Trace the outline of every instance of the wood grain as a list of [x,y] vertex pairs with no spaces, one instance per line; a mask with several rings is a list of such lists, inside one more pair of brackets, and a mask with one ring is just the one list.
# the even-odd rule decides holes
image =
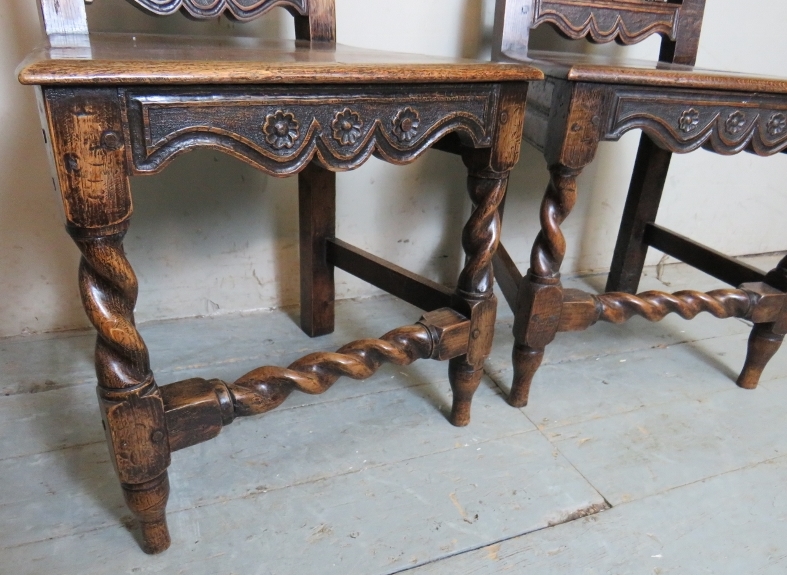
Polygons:
[[46,114],[59,190],[62,195],[66,221],[71,225],[83,228],[101,228],[119,224],[127,220],[132,212],[132,200],[127,176],[122,120],[116,91],[109,89],[75,90],[67,88],[59,90],[44,90]]
[[[649,245],[656,244],[734,285],[768,276],[654,224],[672,153],[686,153],[703,148],[725,156],[747,151],[763,157],[787,151],[787,80],[694,68],[704,12],[705,0],[662,2],[639,0],[498,0],[492,53],[502,61],[525,61],[541,69],[548,79],[531,91],[529,117],[524,129],[525,138],[544,154],[552,176],[541,206],[541,229],[531,250],[530,271],[518,284],[514,328],[514,378],[509,402],[516,406],[526,406],[532,379],[542,360],[544,349],[560,330],[581,331],[599,320],[620,323],[637,314],[654,322],[673,312],[689,319],[706,310],[717,317],[745,317],[756,321],[747,361],[739,382],[743,387],[754,387],[765,365],[777,348],[787,324],[764,309],[765,296],[747,284],[736,290],[690,291],[673,294],[651,292],[635,295]],[[643,131],[607,287],[608,292],[597,296],[579,292],[563,292],[559,272],[567,246],[560,227],[576,202],[576,178],[593,159],[600,141],[616,141],[633,128]],[[551,25],[567,38],[633,44],[655,33],[663,38],[658,62],[620,61],[617,57],[529,51],[529,30],[543,24]],[[509,303],[519,275],[509,255],[497,262]],[[771,272],[772,284],[787,290],[786,264]],[[777,322],[775,327],[753,317],[759,313]]]
[[[170,453],[214,438],[237,417],[261,414],[277,408],[295,390],[314,395],[325,393],[341,376],[367,380],[385,363],[403,366],[425,357],[449,361],[449,379],[454,394],[450,422],[460,427],[469,423],[471,404],[491,350],[496,311],[492,259],[500,238],[500,209],[510,172],[519,155],[528,80],[543,79],[543,73],[525,64],[505,64],[359,50],[335,45],[336,28],[334,0],[135,0],[147,10],[162,16],[182,9],[196,19],[229,15],[244,21],[280,5],[294,14],[297,41],[266,42],[241,38],[218,40],[131,35],[65,35],[70,41],[37,51],[19,68],[19,81],[42,87],[46,123],[69,231],[81,250],[80,289],[86,313],[98,332],[96,359],[100,402],[110,453],[126,502],[142,529],[142,548],[149,553],[160,553],[171,544],[166,517]],[[211,148],[229,153],[273,176],[299,175],[301,244],[302,326],[312,337],[333,331],[333,257],[394,292],[431,307],[435,300],[451,306],[428,312],[418,324],[395,329],[376,339],[356,339],[334,353],[316,352],[297,359],[286,368],[269,365],[252,370],[232,383],[192,377],[160,390],[151,371],[147,347],[134,323],[137,281],[121,245],[133,209],[127,176],[158,173],[178,155],[197,148]],[[408,164],[446,136],[468,166],[468,191],[474,208],[461,237],[466,260],[455,291],[444,288],[335,240],[335,172],[357,168],[373,155],[391,164]]]
[[705,89],[710,90],[728,90],[738,92],[755,92],[779,94],[787,93],[787,79],[736,72],[709,70],[688,65],[630,59],[613,58],[602,55],[582,54],[570,54],[532,50],[526,53],[508,54],[504,61],[522,61],[540,69],[546,76],[578,82],[594,82],[608,84],[621,84]]
[[336,193],[336,174],[321,167],[312,162],[298,175],[299,183],[299,239],[300,261],[300,328],[311,337],[319,336],[334,332],[334,301],[335,297],[334,266],[328,259],[328,240],[335,237]]
[[526,64],[498,64],[454,58],[444,58],[368,50],[332,44],[313,46],[306,42],[280,40],[270,41],[248,38],[214,39],[121,34],[93,34],[90,38],[90,56],[77,49],[37,50],[18,69],[19,81],[24,84],[98,84],[123,85],[156,84],[160,85],[239,84],[345,84],[409,82],[420,83],[522,81],[543,79],[542,71]]
[[[500,89],[495,84],[375,85],[325,86],[317,94],[311,86],[234,87],[160,88],[124,90],[123,102],[127,109],[132,166],[136,174],[159,172],[178,155],[195,148],[208,147],[224,151],[272,175],[283,176],[299,173],[312,159],[333,172],[357,168],[374,154],[393,164],[410,163],[447,134],[455,133],[470,147],[490,148],[496,128],[496,110]],[[286,129],[281,134],[275,133],[280,122]]]
[[[233,383],[195,378],[163,386],[161,393],[165,407],[167,424],[170,430],[169,447],[174,451],[211,439],[237,417],[259,415],[275,409],[294,391],[315,395],[326,393],[341,376],[359,380],[370,378],[385,362],[403,366],[408,365],[419,359],[433,358],[443,360],[465,355],[470,337],[471,321],[451,309],[444,309],[425,314],[417,324],[392,330],[378,339],[365,339],[346,344],[334,353],[320,352],[310,354],[295,361],[287,368],[268,366],[257,368],[246,374]],[[466,392],[470,395],[454,403],[468,406],[475,388]]]

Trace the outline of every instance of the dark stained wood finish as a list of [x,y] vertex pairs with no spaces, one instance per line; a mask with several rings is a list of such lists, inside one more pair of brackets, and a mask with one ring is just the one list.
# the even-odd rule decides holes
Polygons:
[[89,36],[89,45],[71,48],[43,48],[33,53],[18,69],[19,80],[24,84],[45,85],[68,84],[144,85],[267,84],[325,84],[499,82],[541,80],[544,73],[532,66],[513,63],[505,65],[455,58],[444,58],[355,48],[339,44],[281,40],[277,41],[246,38],[210,38],[174,37],[139,34],[97,34]]
[[302,15],[299,11],[291,10],[295,18],[296,38],[300,40],[307,40],[313,42],[336,43],[336,26],[335,5],[334,0],[308,0],[308,15]]
[[493,260],[493,266],[495,277],[507,303],[511,309],[516,309],[517,296],[520,282],[522,281],[522,277],[513,260],[501,243]]
[[768,362],[780,348],[783,342],[785,333],[774,333],[772,324],[756,324],[753,328],[748,341],[747,357],[743,369],[736,382],[738,386],[744,389],[756,389],[763,371]]
[[[312,159],[327,168],[337,171],[354,169],[375,154],[392,164],[410,163],[446,135],[455,135],[464,146],[488,148],[492,145],[500,89],[498,85],[472,83],[431,85],[403,84],[396,86],[326,86],[317,91],[311,86],[178,88],[125,89],[123,103],[128,111],[132,169],[135,174],[155,173],[163,169],[177,156],[197,147],[209,147],[226,152],[271,175],[281,176],[299,173]],[[275,133],[278,125],[286,129],[280,134]]]
[[[572,54],[542,51],[529,51],[528,56],[528,63],[540,69],[549,77],[578,82],[586,82],[648,86],[693,88],[699,90],[710,90],[782,94],[787,92],[787,80],[783,78],[762,76],[738,72],[728,72],[698,68],[690,65],[665,62],[652,62],[644,60],[615,58],[596,54]],[[521,58],[521,54],[508,54],[504,58],[509,63]]]
[[132,205],[125,160],[121,110],[116,91],[110,89],[62,90],[45,90],[43,101],[51,150],[63,199],[67,228],[82,254],[79,272],[79,285],[84,309],[98,333],[96,348],[96,366],[99,399],[111,458],[130,508],[140,523],[147,552],[159,552],[169,545],[164,508],[168,494],[167,469],[170,459],[163,403],[151,371],[147,349],[134,324],[133,311],[137,296],[137,279],[123,251],[122,242],[128,226]]
[[338,239],[329,239],[327,243],[327,262],[421,309],[429,311],[452,306],[453,290],[384,260]]
[[[495,269],[510,304],[517,285],[514,330],[514,379],[509,402],[516,406],[526,405],[533,376],[542,361],[544,350],[558,332],[583,330],[600,320],[620,324],[636,314],[654,322],[673,312],[689,319],[704,311],[719,317],[743,317],[754,322],[748,357],[738,384],[745,388],[755,387],[764,366],[777,349],[787,329],[783,308],[787,293],[787,260],[768,275],[654,224],[672,153],[686,153],[702,148],[727,156],[746,151],[765,157],[787,150],[787,80],[694,69],[705,0],[687,0],[665,3],[642,0],[615,2],[604,0],[501,0],[497,1],[495,52],[504,61],[526,60],[542,69],[548,78],[530,91],[524,138],[545,154],[551,177],[541,208],[541,230],[532,248],[529,272],[522,278],[506,251],[499,249]],[[559,271],[567,246],[560,228],[576,201],[576,178],[593,158],[600,141],[615,141],[633,128],[643,131],[606,293],[596,296],[562,288]],[[623,62],[592,56],[527,52],[528,31],[542,23],[549,23],[568,38],[631,44],[656,33],[662,36],[660,63]],[[740,288],[705,292],[684,291],[673,294],[650,292],[634,295],[649,244]]]
[[[237,417],[261,414],[279,406],[292,391],[325,393],[339,377],[367,379],[385,362],[404,366],[424,357],[447,362],[454,397],[450,423],[468,425],[472,400],[491,348],[496,309],[491,262],[499,241],[501,207],[509,173],[519,156],[528,80],[544,78],[533,66],[390,54],[336,46],[333,0],[218,0],[211,4],[194,0],[137,0],[148,10],[163,16],[182,9],[198,19],[224,14],[247,20],[279,5],[294,13],[297,41],[267,43],[251,39],[215,40],[124,35],[88,35],[82,0],[41,0],[46,30],[59,33],[20,67],[20,82],[37,85],[47,138],[70,234],[83,254],[79,278],[84,307],[98,333],[96,355],[99,399],[111,455],[127,504],[141,524],[144,550],[155,554],[170,546],[165,514],[169,490],[167,475],[171,452],[211,439]],[[355,341],[332,353],[314,353],[284,367],[263,366],[234,381],[191,379],[159,388],[150,369],[147,349],[133,322],[138,284],[121,245],[133,211],[128,176],[157,174],[176,156],[198,147],[226,152],[273,176],[299,175],[302,326],[312,336],[333,330],[334,263],[428,310],[417,324],[393,330],[379,338]],[[474,206],[461,238],[467,260],[453,291],[335,239],[336,172],[356,168],[373,155],[392,164],[407,164],[440,141],[461,155],[468,169],[467,189]]]
[[235,410],[232,397],[225,383],[219,380],[207,380],[195,378],[162,386],[160,389],[165,409],[170,450],[175,451],[207,441],[218,435],[222,427],[232,422],[235,416]]
[[240,21],[252,20],[277,6],[282,6],[297,14],[305,16],[310,14],[312,2],[305,0],[262,0],[250,3],[239,0],[216,0],[209,2],[194,0],[133,0],[131,1],[150,13],[162,16],[169,15],[181,10],[193,18],[202,19],[212,19],[224,14]]
[[470,320],[450,309],[445,308],[424,315],[417,324],[396,329],[377,339],[358,340],[342,347],[334,353],[322,352],[310,354],[294,362],[286,368],[268,366],[257,368],[230,384],[219,380],[189,379],[161,387],[170,434],[168,443],[173,451],[187,447],[213,438],[237,417],[258,415],[276,408],[294,391],[310,394],[324,394],[341,376],[359,380],[371,377],[385,362],[405,366],[419,359],[434,358],[444,360],[465,354],[470,333]]
[[662,35],[662,59],[687,64],[694,64],[705,0],[687,0],[668,2],[652,0],[506,0],[497,2],[496,8],[493,49],[493,57],[498,58],[502,55],[527,55],[530,30],[542,24],[549,24],[566,38],[575,39],[586,38],[594,43],[616,42],[620,44],[635,44],[654,34]]
[[[765,272],[691,240],[686,237],[671,231],[656,224],[648,223],[645,227],[643,242],[696,268],[730,285],[739,285],[739,283],[764,281],[766,276]],[[631,292],[627,288],[619,291]]]
[[335,236],[336,194],[336,174],[313,163],[309,163],[299,175],[299,235],[300,257],[300,324],[303,331],[312,337],[333,333],[334,327],[334,304],[335,292],[333,263],[327,260],[327,241]]
[[657,146],[647,134],[642,133],[620,227],[606,287],[606,291],[636,292],[643,269],[648,246],[644,239],[648,223],[655,221],[663,189],[665,184],[672,153]]
[[[787,256],[777,266],[766,275],[765,285],[772,289],[770,293],[772,300],[767,313],[752,318],[755,324],[749,339],[746,361],[743,369],[737,381],[738,385],[745,389],[754,389],[758,384],[761,374],[768,362],[779,349],[787,332],[787,303],[780,296],[787,291]],[[760,286],[760,293],[764,295],[768,294],[767,290]]]

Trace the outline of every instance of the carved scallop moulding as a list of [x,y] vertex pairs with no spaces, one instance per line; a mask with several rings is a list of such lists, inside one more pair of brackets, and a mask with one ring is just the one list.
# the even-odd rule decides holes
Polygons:
[[146,10],[158,15],[170,15],[182,8],[193,17],[201,19],[207,19],[219,16],[226,11],[235,19],[243,21],[251,20],[261,15],[265,12],[277,6],[289,7],[303,15],[307,15],[307,0],[132,0]]
[[655,33],[664,34],[675,40],[680,4],[661,2],[650,2],[646,4],[618,3],[611,6],[609,2],[594,0],[536,0],[533,27],[548,22],[570,38],[578,39],[589,35],[594,42],[604,43],[616,40],[625,44],[634,44]]
[[337,88],[326,89],[326,95],[314,96],[310,87],[267,88],[258,94],[238,93],[229,90],[209,95],[196,89],[190,94],[177,94],[166,91],[129,89],[126,100],[129,119],[130,140],[135,173],[153,173],[159,171],[177,155],[198,147],[220,149],[271,173],[282,175],[293,173],[316,155],[326,167],[338,170],[353,169],[374,154],[394,163],[406,163],[413,160],[438,139],[450,132],[456,132],[469,146],[490,147],[493,130],[492,120],[497,92],[492,86],[479,84],[470,86],[410,87],[408,99],[411,105],[402,107],[400,91],[389,89],[347,91]]
[[722,94],[713,95],[691,92],[677,92],[669,95],[643,90],[615,93],[615,103],[604,139],[617,140],[628,130],[641,129],[647,133],[664,148],[677,153],[687,153],[702,147],[721,154],[729,155],[748,150],[762,156],[771,155],[787,149],[787,98],[765,97],[761,100],[735,101]]

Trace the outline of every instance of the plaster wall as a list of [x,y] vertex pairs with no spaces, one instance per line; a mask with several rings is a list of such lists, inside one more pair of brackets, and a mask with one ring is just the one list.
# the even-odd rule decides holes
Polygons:
[[[230,313],[298,303],[297,187],[295,179],[268,178],[229,156],[203,151],[182,156],[160,176],[132,179],[136,215],[125,246],[140,279],[138,321]],[[75,282],[79,255],[63,230],[42,141],[32,88],[17,85],[13,69],[42,38],[34,0],[6,0],[0,14],[0,241],[0,337],[86,326]],[[466,195],[462,163],[456,157],[430,151],[419,161],[402,169],[372,159],[359,170],[338,176],[338,234],[341,238],[446,284],[453,284],[463,260],[459,244],[461,228],[470,208]],[[787,248],[782,232],[787,206],[787,194],[780,193],[787,167],[785,156],[763,159],[747,154],[725,158],[701,151],[674,158],[659,221],[727,253],[738,255],[778,251]],[[337,0],[339,42],[384,50],[487,58],[494,0]],[[787,18],[787,5],[777,0],[750,0],[743,9],[737,0],[708,0],[698,64],[705,67],[787,76],[787,37],[780,33]],[[564,226],[569,246],[564,271],[604,270],[609,264],[638,138],[636,132],[613,144],[602,144],[596,160],[581,177],[579,205]],[[91,29],[292,37],[291,19],[280,9],[251,24],[193,22],[179,16],[161,20],[141,13],[119,0],[96,0],[88,10]],[[523,146],[521,163],[512,175],[504,235],[507,247],[524,270],[538,223],[537,210],[547,180],[544,162],[534,150]],[[337,271],[337,298],[373,295],[377,290]],[[653,39],[624,52],[629,57],[655,58],[659,41]],[[539,47],[560,48],[567,45],[548,30],[539,30],[532,41]],[[582,42],[571,48],[624,53],[616,46],[591,47]],[[648,259],[654,264],[661,256],[653,252]]]

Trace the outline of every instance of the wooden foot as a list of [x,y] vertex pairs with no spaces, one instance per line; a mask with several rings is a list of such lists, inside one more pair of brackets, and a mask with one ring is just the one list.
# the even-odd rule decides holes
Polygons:
[[336,177],[335,173],[311,163],[299,174],[299,212],[301,316],[300,321],[302,330],[312,338],[334,332],[334,301],[335,297],[334,276],[334,266],[327,262],[327,240],[335,237],[335,222],[336,200],[335,193]]
[[141,523],[146,551],[161,552],[170,544],[164,516],[168,490],[166,470],[171,460],[163,401],[150,368],[148,350],[135,325],[133,311],[137,300],[138,284],[122,244],[133,211],[128,177],[129,170],[123,135],[123,116],[116,88],[78,88],[44,90],[46,111],[49,115],[50,141],[60,190],[63,196],[67,229],[82,254],[79,270],[79,288],[85,313],[97,331],[95,354],[97,390],[110,457],[129,506]]
[[512,354],[512,360],[514,368],[514,373],[511,391],[508,398],[508,403],[514,407],[520,408],[527,406],[532,380],[543,359],[544,353],[544,348],[538,349],[531,348],[525,345],[515,344]]
[[745,389],[756,389],[763,371],[766,365],[779,349],[785,336],[773,332],[773,323],[768,324],[756,324],[752,330],[748,342],[748,349],[745,363],[737,382],[738,386]]
[[169,485],[167,472],[166,471],[157,478],[143,484],[131,485],[122,485],[126,504],[140,523],[142,538],[142,549],[149,554],[156,554],[165,551],[170,545],[171,541],[166,522],[166,506],[169,494]]
[[560,227],[576,202],[576,179],[580,171],[558,164],[550,167],[550,180],[541,205],[541,229],[532,248],[529,274],[520,282],[513,329],[516,342],[512,355],[514,370],[514,379],[508,403],[519,408],[527,405],[530,386],[534,375],[541,363],[545,348],[554,338],[559,328],[564,298],[564,293],[560,280],[560,269],[566,250],[565,239]]
[[170,542],[165,516],[165,510],[169,489],[166,470],[170,462],[170,450],[163,401],[150,369],[147,349],[134,324],[133,311],[137,295],[137,280],[123,251],[122,242],[126,225],[114,233],[93,237],[73,228],[71,233],[82,253],[79,280],[83,304],[89,318],[97,330],[96,356],[97,390],[111,459],[121,484],[127,504],[140,523],[143,538],[142,547],[148,553],[157,553],[165,550]]
[[459,427],[467,426],[470,422],[471,416],[471,407],[473,396],[479,386],[483,370],[475,368],[466,362],[466,355],[449,360],[449,378],[453,393],[452,411],[449,420],[452,425]]
[[[787,332],[787,304],[782,304],[774,321],[754,318],[755,324],[748,341],[747,357],[742,371],[737,381],[738,385],[745,389],[753,389],[757,386],[762,373],[766,365],[779,349]],[[767,275],[765,280],[768,285],[782,292],[787,292],[787,257],[785,257]]]

